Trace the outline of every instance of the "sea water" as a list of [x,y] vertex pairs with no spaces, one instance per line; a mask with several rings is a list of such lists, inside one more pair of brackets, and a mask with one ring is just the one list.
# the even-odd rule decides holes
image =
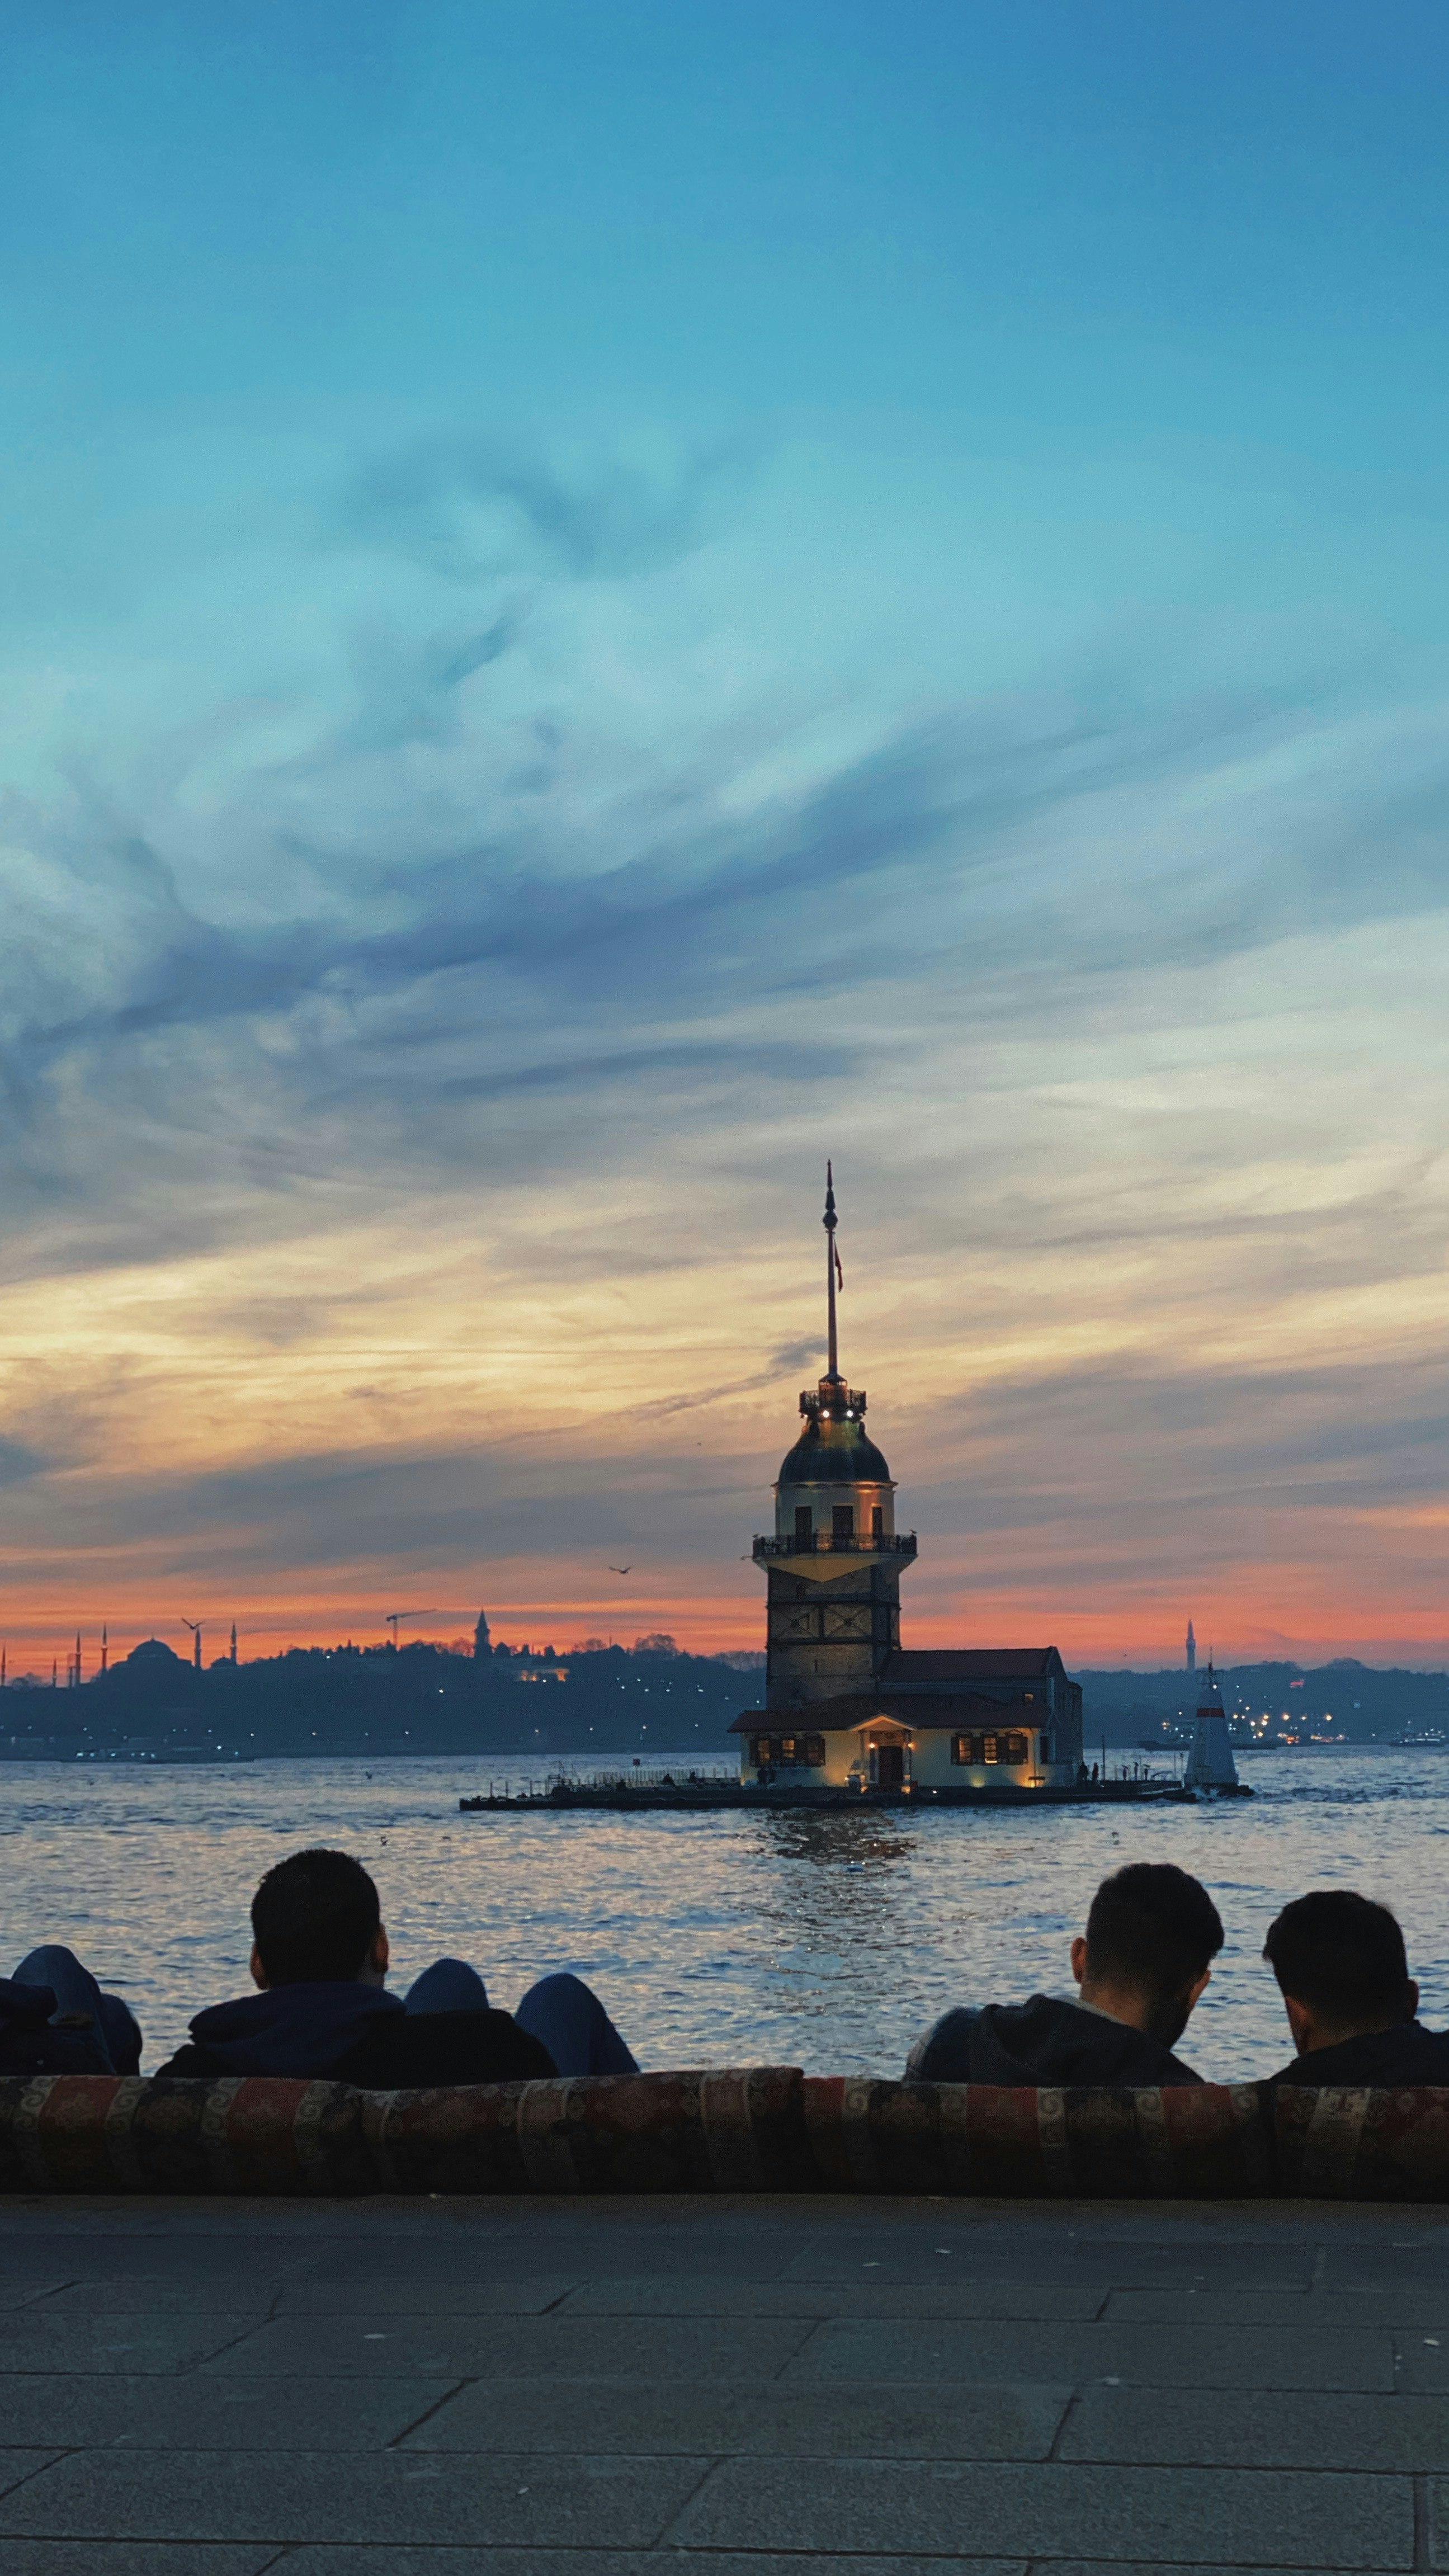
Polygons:
[[[32,1763],[0,1764],[0,1974],[38,1940],[64,1940],[126,1997],[144,2027],[148,2068],[178,2045],[194,2012],[248,1988],[248,1901],[260,1872],[303,1843],[339,1845],[361,1857],[379,1885],[399,1989],[440,1953],[474,1961],[495,2003],[510,2008],[537,1974],[570,1967],[595,1984],[644,2067],[789,2062],[813,2071],[900,2073],[911,2040],[947,2006],[1071,1990],[1067,1952],[1100,1877],[1131,1859],[1172,1860],[1205,1880],[1225,1921],[1226,1945],[1181,2051],[1212,2080],[1268,2074],[1291,2054],[1277,1989],[1259,1953],[1279,1905],[1310,1886],[1351,1886],[1390,1902],[1403,1923],[1428,2022],[1449,2023],[1449,1753],[1301,1751],[1244,1757],[1254,1799],[1178,1807],[622,1816],[614,1813],[460,1814],[457,1799],[488,1783],[467,1759],[264,1761],[238,1768]],[[549,1766],[513,1760],[514,1783]]]

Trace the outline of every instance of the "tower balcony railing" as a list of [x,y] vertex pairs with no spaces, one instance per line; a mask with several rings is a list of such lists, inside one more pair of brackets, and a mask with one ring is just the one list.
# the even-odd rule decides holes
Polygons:
[[916,1532],[896,1533],[853,1532],[842,1534],[817,1529],[808,1535],[755,1535],[753,1542],[752,1556],[758,1562],[815,1554],[868,1555],[914,1558],[918,1552]]

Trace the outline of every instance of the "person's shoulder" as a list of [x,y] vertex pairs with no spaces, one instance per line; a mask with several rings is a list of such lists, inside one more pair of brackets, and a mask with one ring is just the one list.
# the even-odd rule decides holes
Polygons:
[[194,2042],[187,2042],[153,2072],[155,2078],[187,2078],[212,2079],[227,2071],[222,2062],[205,2046]]
[[1156,2079],[1159,2088],[1201,2087],[1207,2081],[1194,2069],[1181,2060],[1171,2050],[1163,2050],[1163,2066]]
[[110,2074],[114,2070],[96,2038],[81,2030],[68,2031],[47,2025],[36,2031],[0,2033],[0,2077],[30,2078],[47,2075]]
[[1351,2089],[1374,2089],[1449,2086],[1449,2034],[1432,2032],[1416,2021],[1384,2031],[1362,2034],[1298,2057],[1268,2080],[1273,2084],[1306,2088],[1339,2087]]
[[967,2081],[971,2036],[980,2018],[981,2007],[955,2007],[942,2014],[932,2026],[916,2040],[908,2056],[905,2073],[907,2081]]
[[378,2021],[356,2045],[329,2070],[334,2079],[366,2089],[399,2089],[529,2080],[556,2076],[557,2070],[549,2052],[508,2014],[490,2009],[449,2013],[396,2014]]

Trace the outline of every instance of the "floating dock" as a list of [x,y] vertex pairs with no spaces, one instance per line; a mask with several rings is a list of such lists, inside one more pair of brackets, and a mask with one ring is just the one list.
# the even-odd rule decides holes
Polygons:
[[667,1775],[636,1784],[622,1777],[592,1781],[561,1780],[513,1789],[510,1784],[458,1800],[461,1812],[565,1813],[595,1811],[638,1813],[659,1811],[707,1813],[732,1812],[893,1813],[962,1808],[989,1810],[1135,1804],[1198,1804],[1198,1793],[1173,1780],[1106,1780],[1095,1784],[1055,1788],[865,1789],[815,1788]]

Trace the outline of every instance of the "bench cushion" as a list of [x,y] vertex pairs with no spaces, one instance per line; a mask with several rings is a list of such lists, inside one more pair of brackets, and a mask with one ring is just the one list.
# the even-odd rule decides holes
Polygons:
[[0,2192],[209,2194],[811,2192],[1194,2199],[1290,2196],[1431,2202],[1449,2199],[1449,2090],[1351,2091],[1246,2084],[1161,2090],[1025,2090],[856,2078],[806,2078],[799,2069],[764,2067],[372,2093],[330,2082],[57,2076],[0,2080]]

